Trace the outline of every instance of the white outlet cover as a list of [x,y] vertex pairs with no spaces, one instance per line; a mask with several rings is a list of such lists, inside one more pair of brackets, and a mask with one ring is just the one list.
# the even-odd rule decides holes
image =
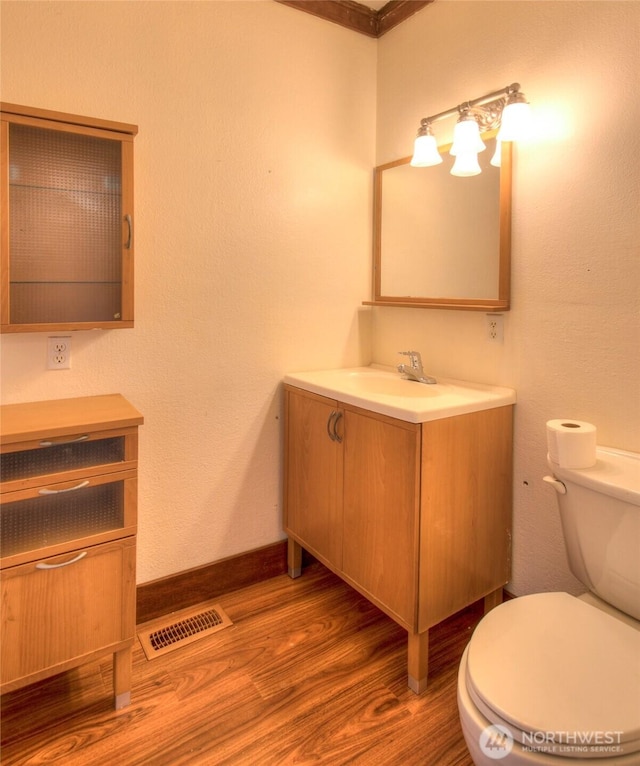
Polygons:
[[71,365],[71,336],[50,336],[47,340],[47,369],[53,370],[70,369]]
[[501,314],[486,314],[487,322],[487,339],[491,342],[502,343],[504,340],[504,316]]

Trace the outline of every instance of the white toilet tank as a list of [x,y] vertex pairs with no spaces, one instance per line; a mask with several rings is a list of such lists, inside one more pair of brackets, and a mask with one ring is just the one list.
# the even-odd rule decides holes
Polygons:
[[634,618],[640,621],[640,454],[598,447],[596,466],[585,469],[566,469],[548,460],[555,478],[563,484],[554,483],[556,490],[570,570],[588,589],[601,599]]

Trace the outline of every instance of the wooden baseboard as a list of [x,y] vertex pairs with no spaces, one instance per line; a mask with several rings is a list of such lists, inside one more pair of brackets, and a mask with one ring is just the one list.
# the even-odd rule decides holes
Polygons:
[[[204,602],[249,585],[287,573],[287,541],[283,540],[266,546],[149,582],[137,585],[137,623],[141,624],[178,610]],[[309,565],[316,560],[303,550],[303,568]],[[505,601],[515,597],[507,591],[503,591]]]
[[284,540],[244,553],[138,585],[137,590],[137,623],[139,624],[187,607],[216,598],[223,594],[287,572],[287,542]]

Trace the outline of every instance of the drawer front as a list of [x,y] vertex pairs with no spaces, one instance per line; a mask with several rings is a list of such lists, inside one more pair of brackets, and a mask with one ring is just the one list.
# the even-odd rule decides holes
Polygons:
[[1,680],[4,685],[102,649],[134,637],[135,631],[135,537],[127,540],[80,550],[44,561],[16,567],[4,571],[2,577]]
[[0,459],[1,464],[2,482],[0,489],[2,493],[56,481],[72,480],[76,477],[136,467],[137,453],[137,431],[131,428],[130,432],[120,432],[85,433],[54,439],[47,439],[6,446]]
[[3,567],[75,549],[84,544],[93,544],[135,533],[137,486],[134,470],[91,478],[78,483],[65,483],[5,494],[0,505],[0,550]]

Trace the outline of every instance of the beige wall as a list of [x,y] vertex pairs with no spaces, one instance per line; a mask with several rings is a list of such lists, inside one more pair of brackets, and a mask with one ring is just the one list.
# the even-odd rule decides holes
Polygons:
[[[514,530],[513,592],[518,594],[545,589],[581,590],[567,569],[554,493],[541,479],[547,473],[545,421],[563,416],[595,423],[601,444],[640,451],[640,162],[640,108],[636,94],[640,64],[640,2],[465,2],[438,0],[379,41],[377,163],[410,154],[418,120],[518,80],[536,111],[537,139],[516,150],[513,192],[513,255],[512,310],[505,317],[505,340],[502,346],[488,342],[483,313],[375,308],[373,329],[375,362],[393,364],[398,348],[419,348],[431,374],[513,386],[518,394],[515,431]],[[436,123],[438,131],[453,127]]]
[[139,583],[264,545],[282,537],[280,476],[281,404],[279,382],[287,370],[345,366],[370,361],[369,311],[358,309],[370,286],[371,169],[375,150],[375,41],[273,2],[3,2],[2,6],[2,100],[139,124],[135,146],[136,198],[136,329],[124,331],[74,333],[71,371],[45,370],[46,334],[2,336],[2,394],[4,403],[120,391],[146,416],[141,436]]
[[[376,42],[275,2],[2,2],[2,98],[7,101],[136,123],[137,325],[134,331],[78,333],[73,338],[73,369],[45,371],[45,334],[2,338],[2,395],[5,402],[121,391],[146,415],[141,451],[139,582],[145,581],[266,544],[280,538],[280,378],[285,371],[377,362],[395,364],[397,349],[417,346],[434,374],[511,385],[517,389],[514,569],[513,592],[577,588],[566,567],[553,491],[545,483],[545,420],[565,416],[596,422],[602,443],[640,451],[638,331],[639,165],[637,79],[639,67],[640,2],[435,2]],[[409,153],[419,118],[517,79],[536,108],[538,139],[517,151],[514,180],[513,310],[506,317],[504,346],[487,343],[483,313],[359,308],[370,287],[371,166]]]

